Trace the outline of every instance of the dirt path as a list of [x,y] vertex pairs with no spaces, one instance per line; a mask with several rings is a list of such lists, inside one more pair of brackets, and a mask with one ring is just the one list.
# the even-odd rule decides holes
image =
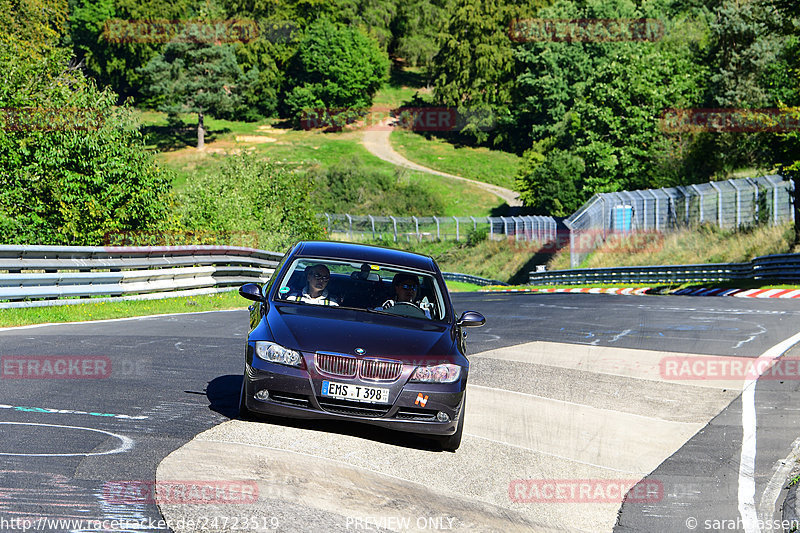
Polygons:
[[462,177],[428,168],[413,162],[405,158],[393,149],[390,142],[390,135],[393,128],[393,119],[388,119],[373,127],[366,129],[362,141],[367,150],[377,157],[394,165],[418,171],[464,181],[474,184],[479,187],[490,192],[505,201],[508,205],[513,207],[522,205],[517,192],[499,186]]

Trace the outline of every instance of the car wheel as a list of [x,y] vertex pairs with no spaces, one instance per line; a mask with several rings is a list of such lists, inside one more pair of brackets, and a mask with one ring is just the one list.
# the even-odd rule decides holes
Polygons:
[[443,437],[440,442],[443,450],[455,452],[459,447],[461,443],[463,431],[464,420],[466,412],[465,408],[466,404],[466,392],[463,401],[460,415],[456,431],[453,435]]
[[245,390],[246,376],[243,375],[242,384],[240,392],[239,405],[238,410],[238,414],[240,419],[251,419],[251,413],[246,405],[245,396]]

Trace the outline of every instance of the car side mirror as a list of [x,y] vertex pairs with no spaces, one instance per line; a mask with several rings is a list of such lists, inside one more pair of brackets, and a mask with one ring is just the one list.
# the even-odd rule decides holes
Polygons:
[[458,320],[457,325],[463,327],[476,327],[481,326],[485,324],[485,317],[481,314],[477,312],[473,311],[465,311]]
[[260,285],[253,283],[247,283],[239,288],[239,294],[246,299],[258,302],[263,302],[264,300],[262,295]]

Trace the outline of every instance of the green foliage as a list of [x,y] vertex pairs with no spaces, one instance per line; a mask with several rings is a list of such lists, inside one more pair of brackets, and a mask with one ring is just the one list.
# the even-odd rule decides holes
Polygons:
[[[681,140],[665,137],[658,122],[662,113],[667,108],[697,107],[703,96],[705,70],[696,60],[696,52],[703,39],[703,31],[684,24],[685,31],[670,31],[665,38],[656,42],[525,43],[514,52],[520,67],[515,90],[515,126],[529,133],[534,144],[518,176],[517,183],[524,201],[542,213],[568,215],[595,193],[624,189],[660,187],[694,178],[681,163]],[[590,0],[579,9],[578,4],[563,2],[540,12],[543,18],[666,18],[666,13],[651,5],[645,12],[623,0],[608,2]]]
[[393,54],[402,59],[409,65],[416,66],[431,66],[434,56],[438,53],[437,37],[440,27],[447,21],[447,0],[410,0],[399,4],[397,16],[393,23],[393,32],[395,36],[395,44],[392,50]]
[[428,194],[417,185],[403,182],[402,174],[394,175],[366,168],[359,158],[353,157],[324,170],[318,169],[308,172],[313,185],[311,199],[317,212],[361,214],[380,214],[410,216],[427,216],[443,212],[444,207],[438,199]]
[[495,115],[504,116],[508,114],[513,65],[512,44],[507,33],[510,16],[510,6],[498,0],[454,0],[448,7],[452,14],[439,38],[437,45],[439,50],[433,61],[434,94],[437,103],[457,109],[459,113],[470,118],[461,132],[480,142],[484,141],[488,136],[485,130],[493,124]]
[[114,20],[138,22],[162,20],[170,21],[185,20],[199,15],[192,0],[173,0],[167,1],[151,0],[144,2],[137,0],[70,0],[69,39],[78,60],[84,64],[88,75],[95,79],[100,86],[109,86],[122,97],[139,96],[143,83],[139,69],[163,49],[164,44],[135,38],[129,42],[119,39],[120,35],[108,31]]
[[389,62],[385,53],[381,52],[377,45],[360,31],[338,25],[323,17],[310,26],[289,67],[287,75],[287,93],[285,105],[289,115],[299,119],[303,112],[322,108],[334,109],[369,108],[375,93],[388,77]]
[[517,177],[517,187],[521,192],[520,196],[525,205],[532,207],[536,213],[554,216],[568,216],[579,208],[584,200],[579,191],[580,179],[586,168],[585,161],[581,157],[570,152],[558,149],[554,149],[545,156],[538,152],[536,148],[532,148],[524,154],[524,160]]
[[[163,220],[169,178],[144,149],[141,136],[133,126],[127,108],[115,109],[116,95],[108,90],[100,91],[77,70],[67,68],[69,52],[54,46],[57,37],[52,20],[60,20],[48,9],[36,9],[20,16],[32,15],[23,26],[7,25],[0,28],[0,108],[18,108],[17,119],[5,115],[0,131],[0,164],[2,184],[0,188],[0,242],[22,244],[52,244],[99,245],[107,232],[137,230]],[[52,9],[65,8],[58,2]]]
[[311,185],[308,180],[295,173],[249,154],[243,154],[233,158],[227,158],[219,172],[213,175],[199,174],[178,198],[176,213],[184,227],[194,230],[204,230],[223,233],[254,232],[258,235],[258,248],[272,250],[283,250],[297,240],[321,238],[324,234],[309,200]]

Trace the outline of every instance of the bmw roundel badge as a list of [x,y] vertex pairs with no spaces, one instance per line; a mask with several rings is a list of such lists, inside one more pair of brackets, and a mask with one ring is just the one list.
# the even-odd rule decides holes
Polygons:
[[365,350],[364,349],[359,347],[355,349],[355,353],[358,355],[363,355],[365,354]]

